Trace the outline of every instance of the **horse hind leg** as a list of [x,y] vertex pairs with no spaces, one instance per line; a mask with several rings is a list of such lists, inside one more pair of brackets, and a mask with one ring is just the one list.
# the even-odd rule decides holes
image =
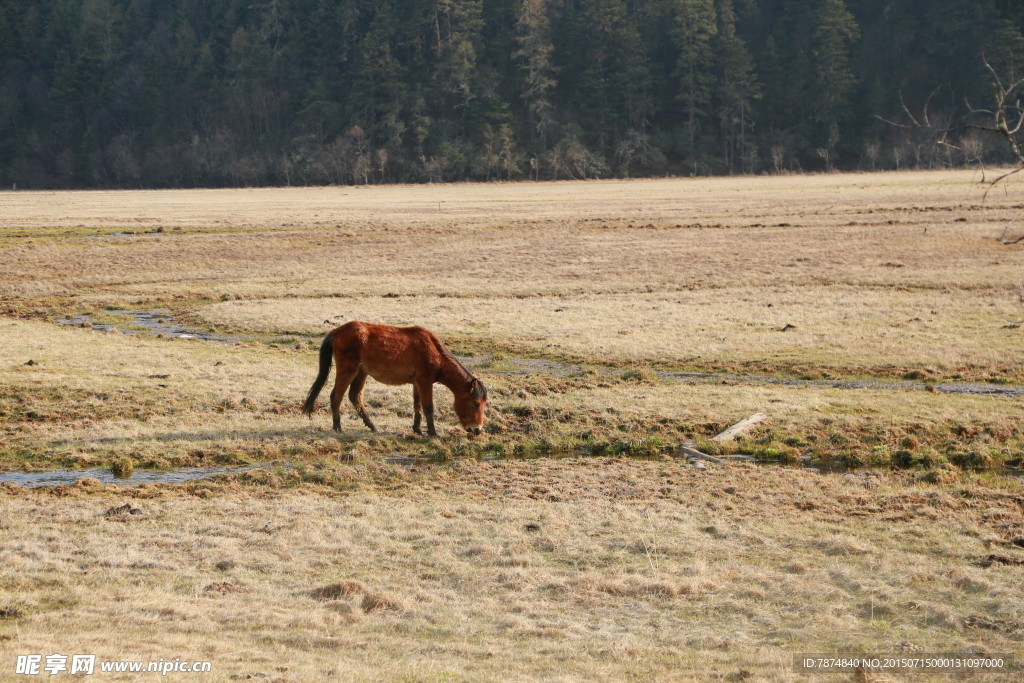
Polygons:
[[343,389],[340,393],[336,387],[331,390],[330,397],[330,404],[332,416],[332,427],[334,431],[339,432],[341,431],[340,417],[340,408],[341,400],[340,398],[343,394]]
[[361,368],[352,381],[349,388],[349,397],[352,404],[366,426],[373,432],[377,431],[366,410],[363,400],[363,391],[367,375],[366,371]]
[[341,432],[340,413],[340,407],[346,391],[358,373],[358,367],[351,367],[347,364],[339,362],[337,365],[335,385],[331,392],[330,398],[333,424],[334,431]]

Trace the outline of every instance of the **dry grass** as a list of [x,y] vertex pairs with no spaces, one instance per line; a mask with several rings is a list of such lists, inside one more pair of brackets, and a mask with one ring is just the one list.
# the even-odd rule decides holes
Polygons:
[[62,496],[11,491],[0,499],[4,533],[0,556],[0,608],[20,610],[18,619],[0,621],[0,652],[5,663],[16,653],[74,650],[112,658],[190,657],[214,662],[213,681],[265,672],[281,681],[335,680],[350,681],[450,680],[599,681],[726,679],[746,669],[758,680],[804,680],[790,672],[792,651],[949,652],[1011,652],[1019,646],[1024,609],[1014,566],[979,567],[988,555],[1022,557],[1020,549],[1001,545],[1024,532],[1020,486],[968,478],[938,488],[889,475],[849,477],[736,466],[700,472],[676,463],[592,459],[579,461],[480,464],[469,462],[437,470],[349,468],[361,488],[348,496],[308,484],[293,494],[221,480],[174,490],[143,487],[130,502],[146,513],[138,519],[107,520],[100,513],[125,499],[92,484],[61,490]]
[[786,287],[734,287],[725,294],[720,290],[517,298],[481,297],[421,297],[231,301],[202,308],[197,315],[220,328],[271,334],[285,330],[316,338],[347,320],[360,319],[399,325],[420,324],[467,348],[561,358],[579,362],[625,364],[637,362],[690,369],[801,372],[810,370],[847,376],[860,374],[898,376],[917,370],[935,378],[1022,377],[1024,358],[1019,357],[1020,330],[1008,328],[1001,311],[1012,311],[1009,295],[987,291],[918,291],[876,290],[840,285],[810,289],[793,285]]
[[[266,673],[269,680],[436,681],[804,680],[790,672],[793,651],[1012,652],[1020,641],[1021,482],[956,469],[1021,461],[1020,399],[913,391],[659,380],[656,369],[700,369],[819,378],[861,376],[1018,382],[1023,376],[1017,295],[1023,252],[994,240],[1020,216],[1018,185],[990,195],[984,208],[969,172],[693,180],[170,192],[0,193],[0,470],[100,466],[135,468],[266,463],[243,474],[174,487],[144,486],[126,493],[87,479],[42,493],[0,487],[0,660],[28,652],[94,652],[104,658],[188,657],[214,661],[213,681]],[[335,436],[322,412],[310,423],[297,409],[315,374],[316,343],[329,328],[352,318],[426,325],[467,355],[492,392],[488,434],[471,441],[455,427],[446,391],[439,391],[441,442],[412,439],[410,390],[369,383],[366,403],[382,432],[373,436],[354,418]],[[169,307],[179,320],[240,335],[241,345],[133,337],[53,324],[58,316],[83,313],[129,330],[119,307]],[[691,468],[666,456],[682,439],[774,460],[806,458],[910,468],[857,477],[744,466]],[[753,411],[772,416],[748,439],[724,448],[705,439]],[[516,355],[583,363],[576,374],[517,373]],[[646,456],[485,462],[474,458],[568,454]],[[101,516],[130,496],[143,515]],[[386,463],[390,455],[418,459],[410,468]]]
[[[360,189],[348,188],[160,192],[0,193],[0,234],[7,240],[5,284],[8,292],[116,298],[181,294],[233,295],[386,294],[535,295],[707,288],[741,284],[845,284],[950,288],[1016,286],[1018,253],[991,242],[1018,213],[1013,195],[992,194],[985,210],[970,174],[953,172],[803,177],[453,186]],[[84,238],[81,230],[99,234],[139,222],[164,229],[163,233]],[[44,238],[35,232],[70,225],[67,237]],[[442,213],[430,213],[440,201]]]
[[[6,264],[0,287],[10,313],[50,316],[111,306],[193,305],[223,299],[244,299],[193,311],[197,319],[244,330],[320,335],[332,323],[352,318],[427,324],[482,348],[621,363],[637,360],[715,370],[750,364],[785,373],[810,365],[841,373],[897,374],[932,367],[943,377],[1022,376],[1019,333],[1007,326],[1024,317],[1017,298],[1022,251],[994,240],[1019,217],[1017,186],[990,195],[985,207],[969,172],[385,188],[343,188],[166,192],[0,193],[0,256]],[[89,237],[132,228],[163,229],[162,233]]]
[[410,388],[368,383],[365,399],[381,433],[372,435],[346,406],[343,436],[329,432],[326,415],[315,415],[311,423],[298,408],[316,372],[316,350],[136,337],[24,320],[3,322],[4,346],[0,347],[0,366],[6,390],[0,404],[6,422],[0,433],[0,468],[108,466],[129,458],[136,468],[241,464],[282,459],[308,461],[323,457],[366,458],[390,455],[445,457],[468,455],[501,456],[583,450],[592,453],[658,454],[681,440],[705,439],[744,415],[767,410],[773,419],[750,439],[729,449],[770,459],[805,456],[851,463],[889,464],[902,449],[909,463],[936,465],[949,461],[982,466],[1021,458],[1023,448],[1019,426],[1021,399],[881,389],[838,389],[733,383],[658,381],[650,370],[586,372],[567,377],[540,375],[529,377],[485,369],[477,371],[491,390],[488,436],[469,441],[456,426],[447,390],[439,388],[439,425],[447,439],[439,443],[413,437]]

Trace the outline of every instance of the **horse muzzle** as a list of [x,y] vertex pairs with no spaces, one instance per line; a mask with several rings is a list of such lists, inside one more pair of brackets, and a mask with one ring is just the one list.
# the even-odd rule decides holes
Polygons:
[[472,435],[477,435],[481,434],[482,430],[478,425],[474,427],[466,427],[466,432]]

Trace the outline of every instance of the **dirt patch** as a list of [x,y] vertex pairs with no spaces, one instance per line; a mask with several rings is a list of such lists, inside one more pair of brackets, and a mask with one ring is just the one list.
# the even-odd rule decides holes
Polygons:
[[367,588],[361,581],[352,580],[331,584],[318,588],[310,592],[310,596],[318,600],[336,600],[360,593],[367,593]]
[[979,566],[987,568],[995,566],[1024,566],[1024,559],[1010,556],[991,554],[978,562]]
[[244,587],[228,582],[216,582],[208,585],[203,589],[205,593],[223,594],[243,592],[248,590]]

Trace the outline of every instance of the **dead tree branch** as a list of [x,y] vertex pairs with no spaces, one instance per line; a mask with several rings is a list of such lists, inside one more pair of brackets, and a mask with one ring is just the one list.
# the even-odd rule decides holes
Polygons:
[[[1019,95],[1024,83],[1024,78],[1012,80],[1006,85],[983,54],[982,61],[992,80],[993,101],[995,105],[993,109],[975,109],[965,97],[964,102],[970,115],[991,117],[991,124],[970,122],[954,127],[940,127],[933,125],[929,117],[929,109],[932,99],[944,86],[940,86],[931,92],[924,103],[920,120],[914,116],[899,93],[900,105],[910,124],[902,124],[877,116],[876,118],[892,126],[908,130],[923,131],[936,137],[936,144],[960,149],[945,139],[950,133],[967,130],[974,130],[997,135],[1005,141],[1018,167],[992,180],[984,195],[986,199],[989,191],[1003,180],[1024,170],[1024,141],[1018,135],[1024,127],[1024,110],[1021,106]],[[1008,244],[1017,242],[1003,241]]]

